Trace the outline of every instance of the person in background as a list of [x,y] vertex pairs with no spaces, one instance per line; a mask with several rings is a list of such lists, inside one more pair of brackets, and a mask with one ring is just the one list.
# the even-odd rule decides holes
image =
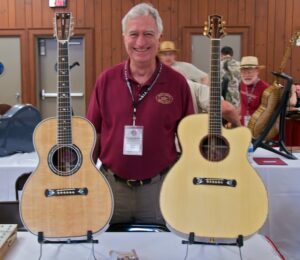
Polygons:
[[293,111],[300,112],[300,83],[295,82],[292,86],[291,89],[290,97],[288,103],[288,109],[289,111]]
[[254,56],[246,56],[242,57],[240,65],[241,76],[240,93],[240,115],[241,123],[245,126],[247,126],[251,117],[253,113],[257,110],[261,103],[261,98],[264,91],[269,85],[268,83],[260,79],[259,76],[260,69],[262,69],[265,67],[263,65],[259,65],[258,58]]
[[182,74],[188,79],[202,84],[209,85],[209,78],[207,73],[199,69],[194,65],[190,63],[185,62],[176,60],[178,51],[175,47],[175,43],[172,41],[164,41],[160,43],[159,54],[160,57],[164,64],[171,66],[174,69],[178,71]]
[[[208,74],[200,70],[191,63],[176,61],[178,51],[175,46],[174,42],[170,41],[163,41],[160,45],[159,52],[158,50],[159,57],[162,63],[166,65],[170,66],[175,70],[179,72],[186,77],[188,83],[191,89],[195,112],[207,112],[209,108],[209,86],[204,83],[208,83]],[[228,102],[222,99],[221,104],[222,114],[223,118],[230,122],[232,127],[240,126],[240,122],[238,113],[234,106]]]
[[110,223],[149,223],[164,224],[163,216],[160,211],[159,196],[162,182],[169,169],[178,159],[175,142],[177,127],[180,121],[186,116],[194,113],[190,89],[184,77],[179,73],[160,62],[157,56],[157,52],[163,28],[162,20],[157,10],[151,4],[141,3],[131,8],[122,20],[122,29],[125,48],[129,58],[120,64],[114,66],[101,73],[96,82],[87,111],[87,117],[94,125],[99,137],[99,158],[102,164],[100,169],[107,179],[112,189],[114,197],[114,212]]
[[221,70],[222,90],[222,94],[223,98],[232,104],[237,108],[239,107],[240,99],[239,85],[241,80],[240,71],[240,63],[233,58],[233,49],[229,46],[225,46],[221,48]]

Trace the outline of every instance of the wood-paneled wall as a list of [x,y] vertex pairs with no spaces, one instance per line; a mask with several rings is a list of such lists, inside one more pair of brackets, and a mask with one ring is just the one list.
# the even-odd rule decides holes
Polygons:
[[[164,30],[163,39],[169,39],[175,41],[178,48],[182,49],[189,35],[184,32],[187,27],[202,27],[208,16],[212,14],[222,15],[228,28],[235,27],[248,28],[247,43],[242,43],[247,47],[242,49],[242,55],[254,55],[259,57],[260,63],[267,66],[266,70],[262,71],[261,77],[271,83],[273,79],[271,71],[278,70],[289,41],[296,29],[300,29],[300,0],[154,0],[146,2],[152,3],[159,11],[164,23]],[[123,16],[133,5],[143,1],[137,0],[67,0],[68,6],[65,10],[70,10],[75,18],[75,31],[91,31],[91,47],[87,49],[86,55],[90,56],[87,65],[86,71],[91,74],[86,83],[86,91],[88,100],[97,75],[104,69],[126,58],[121,32],[121,20]],[[54,12],[59,9],[48,8],[48,0],[0,0],[0,35],[20,35],[22,46],[22,85],[24,95],[23,100],[35,104],[36,100],[34,72],[30,71],[35,69],[34,64],[33,49],[34,41],[29,38],[36,34],[31,32],[38,30],[41,34],[44,30],[48,33],[52,29]],[[300,77],[300,47],[292,46],[291,57],[286,64],[285,71],[299,81]],[[180,59],[189,61],[190,49],[181,53]]]

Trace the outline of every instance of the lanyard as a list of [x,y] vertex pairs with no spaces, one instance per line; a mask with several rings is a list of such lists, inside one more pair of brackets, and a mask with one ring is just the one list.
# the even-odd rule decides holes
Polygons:
[[134,98],[132,90],[132,87],[128,78],[128,62],[126,62],[124,68],[124,76],[126,83],[127,86],[132,99],[133,111],[133,124],[135,127],[136,115],[137,107],[138,105],[145,97],[150,91],[155,84],[159,77],[162,69],[162,63],[160,63],[160,67],[158,72],[155,78],[151,84],[151,85],[146,88],[139,96],[138,100],[136,101]]
[[248,89],[248,85],[246,85],[246,92],[247,104],[247,108],[246,115],[249,115],[250,109],[250,104],[252,100],[252,97],[254,93],[256,86],[256,85],[259,80],[257,80],[253,85],[253,87],[252,87],[250,95],[249,96]]

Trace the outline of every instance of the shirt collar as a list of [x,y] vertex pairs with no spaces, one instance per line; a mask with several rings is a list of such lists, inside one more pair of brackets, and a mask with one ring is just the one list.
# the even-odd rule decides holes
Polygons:
[[[156,67],[154,73],[152,75],[144,85],[143,83],[143,86],[147,86],[151,85],[151,84],[154,80],[159,72],[160,64],[161,63],[158,58],[157,56],[156,58]],[[130,81],[135,83],[136,84],[140,84],[133,78],[130,68],[130,60],[129,58],[126,62],[127,64],[128,74],[128,78]],[[159,78],[161,78],[160,76]],[[158,80],[159,82],[159,79]]]

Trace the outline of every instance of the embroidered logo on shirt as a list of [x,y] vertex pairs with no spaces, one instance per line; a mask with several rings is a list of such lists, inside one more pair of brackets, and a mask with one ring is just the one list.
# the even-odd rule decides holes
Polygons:
[[156,100],[158,103],[165,104],[171,104],[173,101],[173,97],[168,93],[161,93],[156,96]]

